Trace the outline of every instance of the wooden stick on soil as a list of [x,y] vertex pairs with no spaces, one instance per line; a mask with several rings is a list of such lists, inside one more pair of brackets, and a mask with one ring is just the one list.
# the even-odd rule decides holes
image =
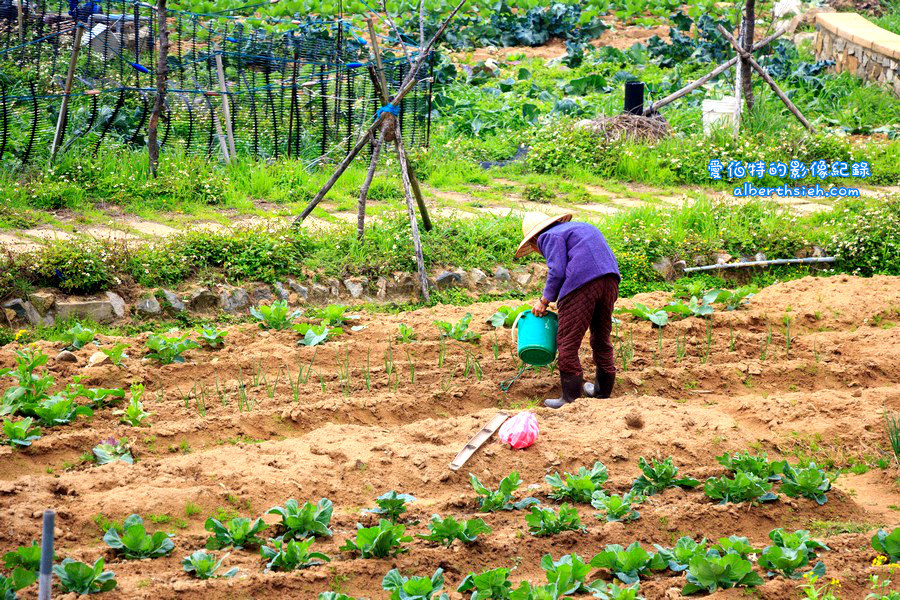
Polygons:
[[214,47],[216,67],[220,87],[222,95],[222,104],[225,127],[230,155],[232,160],[236,160],[236,152],[231,118],[230,103],[224,72],[221,48],[216,43]]
[[361,186],[358,204],[358,220],[357,224],[358,234],[358,239],[362,240],[365,232],[365,210],[368,191],[372,182],[379,158],[382,145],[384,141],[384,133],[382,132],[379,136],[373,147],[371,161],[363,185]]
[[743,50],[731,34],[720,25],[716,28],[748,62],[751,67],[757,72],[794,115],[811,133],[815,130],[794,104],[783,92],[776,83],[760,65],[753,59],[751,55]]
[[167,68],[168,52],[170,46],[167,27],[166,0],[158,0],[157,5],[158,18],[159,50],[157,63],[156,96],[151,116],[148,125],[148,151],[151,173],[154,179],[157,175],[159,160],[158,127],[159,120],[166,101],[168,66]]

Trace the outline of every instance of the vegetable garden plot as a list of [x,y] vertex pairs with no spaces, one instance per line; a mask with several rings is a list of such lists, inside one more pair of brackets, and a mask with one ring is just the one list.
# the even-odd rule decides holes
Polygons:
[[[900,300],[898,278],[810,278],[765,288],[733,312],[718,303],[711,315],[668,321],[660,353],[656,327],[622,315],[619,330],[629,330],[634,354],[611,400],[582,400],[558,412],[537,408],[542,433],[533,448],[513,452],[492,439],[456,474],[446,468],[458,448],[498,410],[531,407],[556,381],[550,369],[526,371],[509,395],[500,393],[497,384],[517,368],[507,336],[491,334],[500,302],[457,307],[446,305],[395,315],[326,309],[284,319],[342,330],[312,346],[297,343],[306,336],[293,327],[277,328],[271,308],[258,322],[228,327],[215,346],[183,347],[181,363],[150,358],[149,333],[124,340],[98,335],[75,351],[79,364],[56,363],[52,358],[66,343],[39,342],[35,351],[51,357],[18,366],[12,345],[0,350],[0,366],[38,379],[6,375],[1,379],[5,406],[25,396],[7,391],[33,384],[26,400],[70,390],[94,414],[73,414],[66,424],[45,424],[28,447],[0,446],[0,555],[18,550],[22,562],[41,525],[34,515],[50,505],[59,510],[58,564],[67,559],[100,569],[70,576],[72,586],[108,587],[108,571],[118,584],[100,598],[220,598],[224,596],[317,598],[318,593],[337,590],[353,598],[388,599],[387,586],[439,586],[457,600],[494,578],[504,588],[505,573],[481,574],[507,568],[509,589],[567,581],[575,598],[615,594],[639,579],[641,597],[658,600],[685,589],[729,598],[728,585],[757,585],[760,598],[798,598],[804,574],[825,568],[825,580],[841,579],[841,598],[865,598],[873,574],[890,579],[887,567],[871,565],[878,556],[894,559],[898,475],[884,432],[883,410],[898,411],[898,338],[885,323]],[[84,366],[90,354],[118,343],[130,343],[121,365]],[[475,342],[446,337],[435,321],[458,324],[468,311]],[[118,414],[136,394],[148,416],[133,427]],[[622,305],[666,306],[673,294],[658,292],[620,301]],[[792,314],[791,343],[787,350],[782,316]],[[187,330],[163,337],[199,341],[199,332]],[[87,458],[100,442],[107,465]],[[415,335],[398,342],[401,323]],[[683,334],[685,349],[679,361],[675,341]],[[134,463],[113,459],[127,450]],[[18,594],[34,598],[33,585]],[[711,343],[704,320],[712,319]]]
[[[221,158],[228,134],[221,103],[228,98],[236,153],[260,158],[297,157],[311,164],[340,161],[380,106],[371,78],[367,42],[349,22],[306,19],[264,27],[251,25],[225,15],[205,15],[170,10],[168,24],[170,45],[167,100],[158,130],[161,148]],[[20,36],[16,20],[0,19],[0,161],[14,166],[45,160],[57,127],[70,61],[76,53],[74,75],[59,151],[80,151],[88,155],[108,146],[144,147],[155,93],[158,49],[157,14],[149,5],[128,0],[102,0],[73,8],[67,2],[49,0],[27,5]],[[399,116],[406,142],[414,147],[428,144],[431,87],[423,81],[402,101]],[[385,60],[385,77],[394,86],[408,73],[409,65],[402,57]],[[223,91],[217,64],[220,60],[226,87]],[[75,53],[74,41],[79,27],[81,41]],[[430,75],[428,67],[418,76],[422,81]]]

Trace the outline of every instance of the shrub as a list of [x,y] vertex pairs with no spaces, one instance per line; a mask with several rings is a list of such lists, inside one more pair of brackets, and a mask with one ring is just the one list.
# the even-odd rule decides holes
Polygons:
[[82,241],[77,244],[62,242],[54,242],[48,243],[24,258],[30,265],[29,269],[39,284],[57,287],[65,292],[75,294],[87,294],[107,289],[120,282],[115,275],[117,265],[112,251],[97,242]]
[[610,143],[582,128],[575,127],[571,121],[563,120],[549,126],[537,129],[530,145],[526,166],[540,173],[550,173],[559,172],[572,167],[581,167],[595,173],[610,173],[617,160],[614,156],[616,152]]
[[839,205],[835,212],[834,219],[831,223],[837,230],[830,240],[829,248],[839,260],[840,267],[843,271],[858,275],[869,276],[876,274],[900,275],[900,200],[888,199],[877,205],[862,205],[857,211],[852,204]]

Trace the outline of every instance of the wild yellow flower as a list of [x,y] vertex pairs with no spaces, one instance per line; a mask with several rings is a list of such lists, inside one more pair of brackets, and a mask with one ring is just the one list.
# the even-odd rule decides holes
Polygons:
[[887,560],[887,557],[883,555],[879,555],[874,558],[871,565],[877,567],[885,564]]
[[15,341],[18,342],[22,337],[28,333],[26,329],[22,329],[18,331],[17,332],[15,336]]
[[830,582],[831,587],[839,588],[841,587],[841,583],[839,579],[837,578],[832,578]]

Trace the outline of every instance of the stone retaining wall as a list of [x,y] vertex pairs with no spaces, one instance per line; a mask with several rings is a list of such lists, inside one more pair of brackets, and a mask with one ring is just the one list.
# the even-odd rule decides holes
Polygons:
[[[380,277],[374,280],[363,277],[329,278],[307,283],[290,279],[272,284],[258,283],[241,286],[219,285],[211,286],[189,285],[180,290],[158,289],[120,289],[89,297],[70,297],[53,290],[38,290],[25,297],[9,299],[1,304],[0,325],[15,328],[31,326],[50,326],[58,319],[73,317],[89,318],[102,324],[132,318],[151,318],[185,313],[207,315],[223,312],[231,314],[246,314],[252,306],[277,300],[286,300],[292,306],[363,302],[414,302],[419,300],[419,284],[416,274],[398,273],[391,277]],[[547,269],[542,262],[510,269],[498,265],[491,274],[478,269],[448,269],[437,272],[429,279],[434,289],[458,288],[474,295],[498,295],[509,292],[531,293],[539,291],[543,286]]]
[[816,30],[815,52],[818,60],[830,60],[836,62],[833,68],[834,72],[849,72],[861,78],[890,86],[896,96],[900,96],[900,36],[877,26],[856,13],[818,13],[816,17]]

